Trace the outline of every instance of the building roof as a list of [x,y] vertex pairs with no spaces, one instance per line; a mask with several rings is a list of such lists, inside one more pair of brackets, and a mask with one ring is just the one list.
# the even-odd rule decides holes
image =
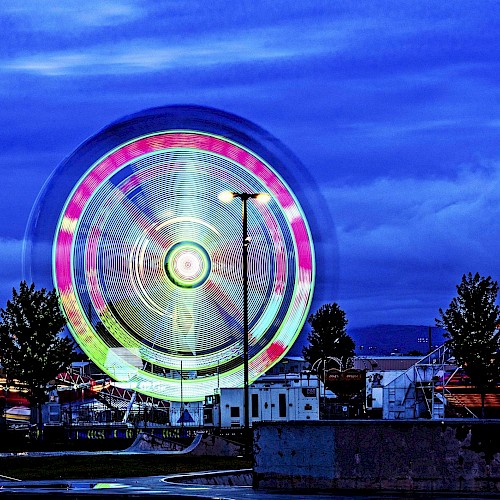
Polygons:
[[420,356],[378,356],[370,357],[358,356],[354,358],[354,368],[359,369],[365,369],[369,371],[403,370],[410,368],[423,358]]

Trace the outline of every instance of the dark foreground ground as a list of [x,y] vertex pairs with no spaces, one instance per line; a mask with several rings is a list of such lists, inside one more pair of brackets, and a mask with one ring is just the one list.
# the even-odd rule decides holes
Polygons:
[[[169,475],[195,473],[199,471],[233,471],[241,469],[251,469],[253,461],[241,458],[211,457],[153,454],[129,454],[97,450],[84,454],[80,451],[72,453],[65,450],[63,456],[52,450],[49,455],[29,455],[9,452],[0,457],[0,493],[2,498],[60,497],[86,499],[90,493],[95,497],[140,498],[154,496],[165,498],[199,498],[245,500],[286,500],[290,499],[327,500],[370,500],[419,498],[426,500],[437,498],[444,500],[478,500],[488,498],[499,498],[495,495],[447,495],[443,493],[438,495],[421,493],[415,496],[410,492],[356,492],[301,490],[255,490],[247,486],[220,486],[209,483],[194,484],[184,479],[172,483]],[[8,481],[8,477],[22,481]]]
[[23,480],[92,479],[106,477],[123,478],[174,474],[184,472],[193,472],[207,470],[223,470],[252,468],[252,461],[241,458],[213,457],[202,457],[171,455],[156,455],[141,454],[135,455],[109,454],[100,454],[97,450],[93,455],[37,456],[22,456],[17,455],[0,457],[0,475]]
[[[0,428],[0,480],[5,476],[27,481],[44,480],[82,479],[139,477],[174,474],[207,470],[228,470],[253,467],[252,461],[231,457],[201,457],[182,455],[146,454],[131,454],[119,453],[132,445],[134,439],[87,439],[75,440],[61,439],[60,435],[51,436],[42,440],[30,439],[26,430],[8,431]],[[177,440],[187,446],[192,440],[192,436]],[[44,455],[37,456],[38,452]]]

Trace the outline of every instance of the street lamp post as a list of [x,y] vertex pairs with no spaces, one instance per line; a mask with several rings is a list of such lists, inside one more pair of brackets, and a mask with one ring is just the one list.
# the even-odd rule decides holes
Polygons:
[[242,270],[243,284],[243,354],[244,376],[244,424],[245,442],[248,447],[249,441],[249,434],[250,430],[249,419],[249,375],[248,352],[248,336],[249,332],[248,319],[248,246],[249,242],[248,237],[247,214],[247,204],[248,196],[240,195],[242,202],[242,214],[243,238],[242,242],[243,258]]
[[225,191],[218,195],[219,200],[225,203],[229,203],[235,198],[240,198],[242,202],[242,268],[243,290],[243,352],[244,392],[244,434],[245,446],[247,454],[249,449],[250,424],[249,413],[249,363],[248,356],[249,344],[248,305],[248,247],[250,240],[248,236],[247,209],[247,201],[252,198],[262,203],[269,201],[270,197],[267,193],[240,193]]

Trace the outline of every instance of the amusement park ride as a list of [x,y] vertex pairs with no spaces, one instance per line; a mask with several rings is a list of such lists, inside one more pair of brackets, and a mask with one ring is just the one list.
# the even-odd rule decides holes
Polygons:
[[[215,109],[192,106],[173,106],[146,110],[114,122],[85,142],[54,171],[35,204],[27,227],[24,261],[25,275],[38,286],[55,287],[68,322],[68,330],[89,359],[116,384],[97,391],[85,380],[68,380],[72,385],[100,396],[106,393],[127,400],[146,399],[184,404],[200,402],[217,388],[241,388],[255,381],[283,357],[295,341],[307,317],[314,289],[316,267],[312,233],[302,207],[292,189],[293,173],[304,172],[298,160],[270,134],[242,118]],[[219,193],[267,193],[267,204],[250,203],[244,216],[247,234],[242,246],[241,205],[220,203]],[[241,256],[247,251],[248,263]]]

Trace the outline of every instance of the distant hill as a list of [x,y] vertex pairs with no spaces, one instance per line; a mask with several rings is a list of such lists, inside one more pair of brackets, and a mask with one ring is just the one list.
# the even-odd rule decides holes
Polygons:
[[[412,351],[418,351],[423,354],[427,354],[429,350],[429,344],[428,340],[429,332],[429,327],[421,325],[379,325],[355,328],[348,328],[348,334],[352,337],[356,344],[356,354],[363,356],[377,355],[406,354]],[[307,331],[303,331],[291,349],[288,355],[298,356],[302,356],[302,346],[307,344]],[[432,339],[432,346],[436,347],[442,345],[445,340],[443,336],[444,330],[436,327],[431,327]]]
[[[425,354],[429,351],[429,327],[421,325],[377,325],[368,327],[352,328],[348,329],[348,334],[352,337],[356,344],[356,355],[379,355],[406,354],[412,351],[418,351]],[[443,344],[445,340],[443,336],[444,330],[432,326],[431,331],[432,346],[436,347]]]

